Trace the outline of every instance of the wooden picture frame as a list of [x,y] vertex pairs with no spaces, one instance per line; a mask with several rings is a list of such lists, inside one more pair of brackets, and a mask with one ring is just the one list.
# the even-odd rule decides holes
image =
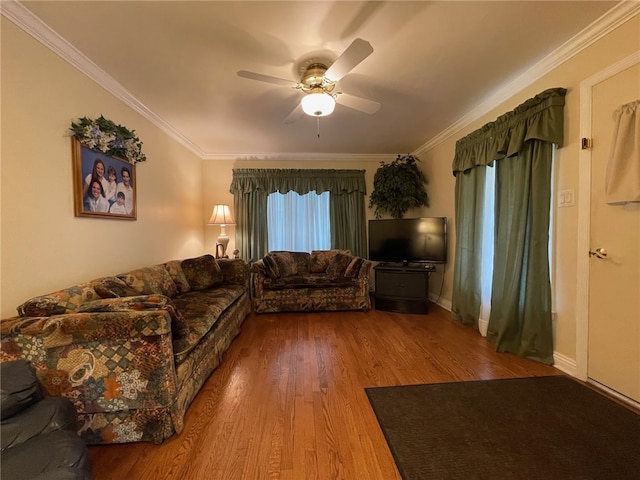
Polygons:
[[[126,220],[137,220],[136,184],[137,180],[135,165],[123,159],[111,156],[83,145],[76,138],[72,137],[74,200],[75,216],[104,218]],[[110,182],[109,175],[115,172],[115,178]],[[129,176],[127,181],[127,171]]]

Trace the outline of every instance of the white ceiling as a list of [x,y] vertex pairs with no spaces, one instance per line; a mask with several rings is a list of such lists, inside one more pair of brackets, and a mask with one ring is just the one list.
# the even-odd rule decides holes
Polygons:
[[[536,68],[588,37],[595,21],[617,5],[616,1],[415,1],[407,2],[285,1],[281,2],[165,1],[28,1],[11,8],[27,23],[84,70],[204,158],[266,157],[298,153],[363,155],[413,152],[443,133],[471,111],[476,111],[514,85],[520,85]],[[333,61],[358,37],[370,42],[375,51],[338,82],[338,90],[381,102],[379,112],[369,115],[338,105],[333,115],[320,119],[320,139],[316,135],[316,119],[306,116],[291,124],[282,123],[304,95],[295,89],[237,77],[236,71],[243,70],[299,81],[299,65],[310,58],[325,57]],[[30,11],[80,52],[61,41],[30,16]],[[78,116],[96,116],[102,112],[78,112]]]

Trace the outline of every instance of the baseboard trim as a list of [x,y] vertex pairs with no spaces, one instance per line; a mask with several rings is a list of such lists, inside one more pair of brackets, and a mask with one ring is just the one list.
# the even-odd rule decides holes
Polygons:
[[[576,360],[558,352],[554,351],[553,355],[554,361],[554,367],[563,372],[573,377],[578,378]],[[429,299],[431,302],[436,304],[448,311],[451,312],[451,302],[448,300],[440,298],[436,295],[430,294]],[[478,324],[478,329],[483,336],[487,336],[486,335],[489,320],[479,319]],[[580,380],[586,380],[585,378]]]
[[440,298],[438,298],[438,296],[433,294],[429,294],[429,299],[431,302],[436,304],[448,311],[451,312],[451,302],[448,300]]
[[557,352],[554,352],[553,356],[554,360],[554,367],[571,376],[577,377],[577,367],[576,360]]
[[586,382],[591,385],[607,394],[612,397],[640,412],[640,403],[608,387],[607,386],[589,378]]

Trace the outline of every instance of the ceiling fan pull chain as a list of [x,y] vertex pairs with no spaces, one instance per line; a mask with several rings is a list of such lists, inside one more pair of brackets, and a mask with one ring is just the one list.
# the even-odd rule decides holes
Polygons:
[[317,121],[317,137],[320,138],[320,116],[318,116],[316,117]]

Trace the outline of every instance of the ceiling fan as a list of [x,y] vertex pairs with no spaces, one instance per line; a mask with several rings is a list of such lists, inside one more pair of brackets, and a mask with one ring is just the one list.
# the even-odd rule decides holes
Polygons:
[[336,90],[336,83],[371,54],[374,50],[368,41],[357,38],[349,46],[333,63],[323,59],[311,59],[304,63],[302,67],[301,78],[299,82],[242,70],[237,72],[237,76],[241,77],[294,88],[302,91],[305,95],[299,104],[285,119],[283,123],[290,123],[295,121],[304,113],[317,118],[331,114],[337,103],[361,112],[372,114],[378,111],[380,107],[379,103],[365,98],[347,94]]

